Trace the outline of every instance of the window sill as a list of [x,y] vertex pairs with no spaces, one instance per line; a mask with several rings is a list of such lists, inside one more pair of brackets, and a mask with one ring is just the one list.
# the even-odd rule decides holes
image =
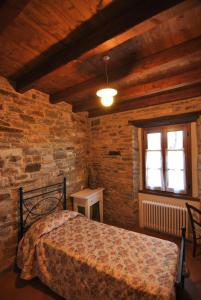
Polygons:
[[137,192],[145,194],[152,194],[158,196],[159,196],[174,198],[186,200],[199,201],[201,200],[199,198],[195,198],[191,196],[182,194],[177,194],[165,192],[163,192],[155,190],[140,190]]

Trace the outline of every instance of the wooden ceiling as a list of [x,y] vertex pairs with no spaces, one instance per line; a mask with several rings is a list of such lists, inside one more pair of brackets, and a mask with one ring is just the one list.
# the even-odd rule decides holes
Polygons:
[[[113,0],[44,0],[8,0],[0,2],[0,75],[4,76],[15,82],[17,91],[23,93],[31,88],[35,88],[51,95],[50,100],[53,105],[61,100],[72,104],[74,112],[88,111],[90,116],[95,116],[158,104],[201,95],[201,0],[188,0],[184,1],[174,0]],[[98,89],[105,86],[105,80],[103,56],[109,54],[111,58],[109,64],[109,77],[110,85],[118,90],[114,105],[109,108],[102,107],[96,93]]]

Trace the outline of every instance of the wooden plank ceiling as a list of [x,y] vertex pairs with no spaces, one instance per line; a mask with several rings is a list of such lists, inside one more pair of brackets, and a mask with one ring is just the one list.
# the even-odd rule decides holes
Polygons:
[[[16,83],[16,89],[22,93],[31,88],[35,88],[50,94],[50,100],[52,104],[62,101],[72,103],[74,112],[88,111],[90,116],[95,116],[184,99],[201,95],[201,0],[188,0],[184,1],[174,0],[148,0],[144,1],[138,0],[52,0],[44,1],[38,0],[26,1],[7,0],[0,3],[0,75],[5,76]],[[102,58],[109,54],[111,58],[109,65],[109,77],[110,85],[118,90],[114,105],[109,108],[102,107],[96,93],[98,89],[105,86],[104,64]]]

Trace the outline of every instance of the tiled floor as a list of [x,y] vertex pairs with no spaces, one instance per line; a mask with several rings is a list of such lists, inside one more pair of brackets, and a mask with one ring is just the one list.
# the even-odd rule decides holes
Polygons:
[[[49,300],[54,299],[61,300],[62,298],[58,296],[50,290],[45,286],[37,279],[27,282],[19,279],[18,273],[9,271],[0,277],[0,300]],[[190,277],[186,280],[185,287],[184,300],[201,300],[201,254],[195,258],[192,257],[192,245],[187,241],[186,251],[187,257],[187,264],[190,271]],[[143,233],[170,240],[178,243],[178,240],[167,236],[147,231],[143,231]]]

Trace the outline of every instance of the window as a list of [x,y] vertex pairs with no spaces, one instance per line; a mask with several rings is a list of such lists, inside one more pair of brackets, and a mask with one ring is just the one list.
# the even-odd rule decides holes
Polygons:
[[150,128],[145,128],[143,131],[143,158],[144,180],[144,190],[151,190],[180,194],[191,195],[191,166],[190,143],[190,124],[185,124],[183,125],[165,126]]

